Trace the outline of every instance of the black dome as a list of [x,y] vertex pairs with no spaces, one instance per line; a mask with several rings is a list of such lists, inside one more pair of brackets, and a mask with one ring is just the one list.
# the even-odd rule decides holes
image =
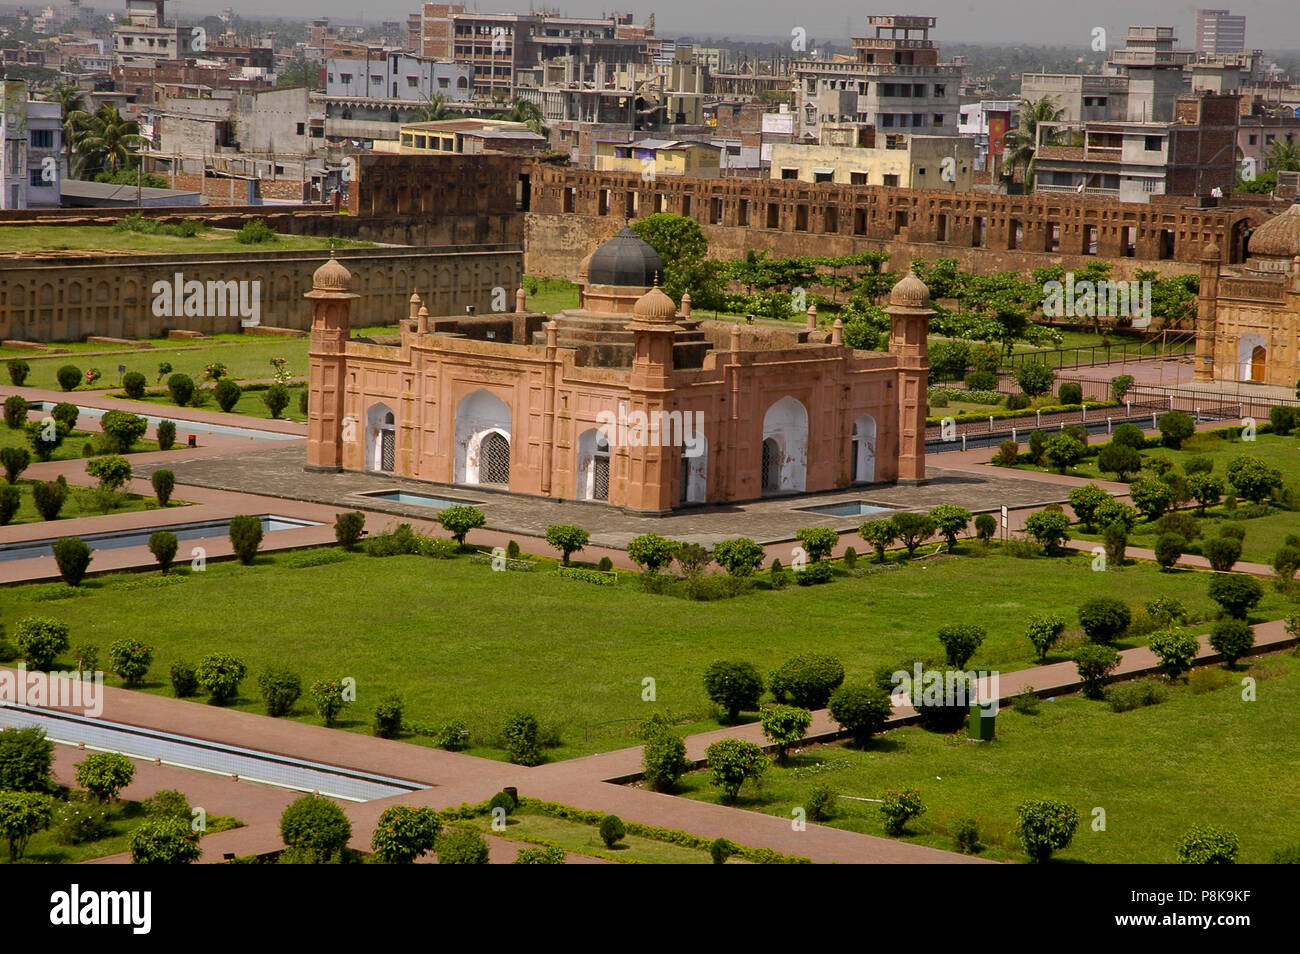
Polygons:
[[588,265],[587,281],[589,285],[602,285],[646,288],[662,282],[663,261],[656,251],[629,227],[625,227],[612,238],[600,246],[593,254]]

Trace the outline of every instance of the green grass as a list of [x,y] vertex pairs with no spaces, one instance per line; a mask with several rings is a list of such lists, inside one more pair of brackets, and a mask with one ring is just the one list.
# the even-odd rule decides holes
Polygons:
[[[99,438],[101,434],[74,430],[64,440],[51,456],[54,461],[77,459],[95,455],[88,455],[84,453],[86,442],[93,442]],[[10,428],[0,425],[0,448],[15,446],[23,447],[29,450],[33,466],[39,462],[23,430]],[[159,450],[156,440],[138,440],[132,446],[131,453],[155,452]],[[4,472],[0,469],[0,480]]]
[[[509,817],[505,831],[492,831],[491,816],[455,822],[453,827],[471,827],[507,839],[527,842],[552,841],[571,853],[626,863],[687,864],[712,864],[711,856],[704,851],[628,834],[613,848],[607,848],[599,835],[597,826],[547,815],[527,807],[522,806]],[[741,863],[741,859],[733,859],[733,863]]]
[[[88,488],[72,486],[57,520],[104,515],[105,511],[98,505],[95,492]],[[31,481],[20,479],[17,484],[22,495],[19,510],[9,525],[13,525],[42,522],[42,518],[34,506]],[[133,494],[120,494],[116,499],[121,502],[106,513],[118,514],[160,509],[155,497]],[[182,501],[170,500],[167,508],[186,505]]]
[[[358,698],[341,727],[367,733],[375,701],[390,691],[404,694],[408,722],[466,721],[475,754],[504,757],[489,745],[506,713],[523,708],[558,730],[561,742],[552,759],[632,746],[635,723],[658,711],[695,731],[716,727],[701,682],[703,670],[716,658],[745,658],[767,673],[790,656],[814,647],[839,656],[853,677],[914,654],[939,654],[936,630],[956,618],[988,628],[988,637],[970,667],[1007,671],[1032,666],[1032,648],[1022,632],[1027,616],[1052,608],[1074,622],[1074,609],[1089,596],[1114,596],[1136,605],[1160,595],[1180,597],[1196,618],[1206,619],[1215,608],[1206,595],[1207,574],[1162,574],[1150,563],[1093,574],[1087,553],[1056,558],[1017,559],[1003,555],[951,558],[859,577],[840,576],[830,585],[755,591],[734,601],[696,602],[644,593],[631,576],[614,588],[557,580],[545,563],[532,573],[496,573],[463,557],[448,562],[417,557],[372,558],[357,554],[339,563],[307,568],[286,567],[284,555],[262,557],[251,567],[216,562],[171,588],[165,600],[151,587],[123,588],[143,578],[128,574],[87,580],[88,597],[52,602],[32,599],[30,586],[0,588],[0,620],[52,615],[69,623],[73,642],[106,646],[127,627],[157,648],[146,691],[170,695],[166,672],[174,661],[226,650],[243,658],[251,670],[235,707],[262,713],[255,678],[270,665],[289,666],[307,682],[349,676],[357,680]],[[1258,618],[1279,618],[1288,612],[1281,596],[1270,590],[1257,612]],[[657,702],[642,701],[643,679],[654,678]],[[319,722],[304,699],[294,718]],[[372,534],[386,524],[372,516]]]
[[225,252],[245,253],[313,249],[372,247],[372,243],[325,237],[282,235],[273,240],[248,245],[237,243],[234,230],[208,229],[192,237],[184,237],[119,230],[111,226],[59,226],[19,225],[0,227],[0,247],[5,255],[69,252],[116,254],[131,252],[146,254],[181,254]]
[[[265,390],[245,391],[229,413],[264,419],[271,419],[271,413],[264,401]],[[299,411],[299,401],[301,393],[305,390],[304,386],[290,386],[290,402],[280,416],[282,420],[305,422],[307,417]],[[140,399],[142,402],[169,407],[176,407],[169,396],[147,396]],[[214,397],[209,397],[208,401],[200,406],[201,410],[221,413],[221,410]]]
[[[1294,715],[1300,703],[1300,659],[1276,653],[1233,675],[1222,670],[1193,677],[1199,691],[1204,677],[1221,688],[1197,692],[1187,685],[1172,687],[1165,703],[1117,714],[1104,703],[1073,696],[1043,702],[1034,717],[1003,709],[997,716],[997,739],[985,744],[908,727],[884,734],[860,751],[844,745],[813,746],[792,757],[788,767],[771,766],[757,789],[747,782],[736,805],[788,818],[818,783],[829,786],[837,795],[879,799],[886,789],[917,788],[928,811],[908,824],[903,840],[955,851],[954,830],[961,819],[977,820],[987,859],[1025,861],[1015,831],[1017,805],[1030,798],[1062,799],[1077,808],[1081,822],[1070,846],[1055,857],[1064,862],[1111,863],[1174,863],[1176,841],[1194,824],[1212,824],[1235,832],[1241,839],[1240,863],[1268,863],[1275,851],[1300,842],[1300,820],[1287,806],[1300,783],[1300,764],[1293,755]],[[885,835],[876,803],[839,798],[831,826],[876,835]],[[707,771],[686,776],[680,788],[689,798],[718,801]],[[1247,674],[1257,680],[1258,701],[1242,701],[1241,678]],[[1097,808],[1105,811],[1105,831],[1092,829]]]

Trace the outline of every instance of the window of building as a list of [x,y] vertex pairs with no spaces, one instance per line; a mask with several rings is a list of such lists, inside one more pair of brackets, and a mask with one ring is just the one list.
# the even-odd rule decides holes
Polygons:
[[296,133],[299,137],[305,134],[305,123],[300,122],[296,124]]
[[899,176],[896,174],[885,174],[883,177],[883,185],[891,187],[899,187]]
[[933,125],[936,127],[942,127],[944,124],[944,118],[943,114],[933,114]]
[[449,89],[449,78],[445,77],[440,77],[438,80],[438,84],[440,89]]
[[31,147],[37,149],[50,149],[54,147],[54,134],[53,130],[38,129],[31,132]]
[[1162,146],[1162,137],[1158,136],[1144,136],[1144,149],[1147,151],[1159,151]]
[[944,84],[935,84],[934,91],[934,97],[944,97],[946,94],[946,88]]
[[349,73],[341,73],[339,74],[340,78],[340,82],[347,84],[353,82],[353,74]]
[[798,179],[798,168],[787,168],[783,167],[781,171],[781,178],[784,180],[794,180]]
[[850,184],[855,185],[865,185],[869,184],[868,172],[858,171],[850,171]]
[[418,85],[418,76],[408,75],[406,78],[408,88],[416,88]]
[[52,185],[54,183],[47,183],[43,180],[41,167],[35,166],[29,169],[29,184],[33,187],[44,187]]
[[814,183],[829,183],[833,182],[833,171],[829,170],[822,170],[814,170],[813,177]]

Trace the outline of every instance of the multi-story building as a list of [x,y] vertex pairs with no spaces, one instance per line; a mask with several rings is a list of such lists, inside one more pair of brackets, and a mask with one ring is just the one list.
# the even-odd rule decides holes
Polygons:
[[1019,100],[982,100],[961,105],[959,121],[959,135],[972,139],[974,147],[974,170],[996,169],[1002,156],[1008,134],[1018,127],[1020,104]]
[[1246,17],[1242,15],[1233,15],[1227,9],[1202,9],[1197,11],[1195,48],[1196,52],[1212,55],[1245,51]]
[[449,101],[468,101],[474,96],[474,74],[471,66],[409,54],[396,50],[375,49],[363,57],[339,56],[326,59],[326,96],[333,99],[350,100],[376,100],[394,103],[420,103],[439,95]]
[[882,131],[901,131],[954,136],[958,133],[960,68],[939,63],[939,49],[929,37],[937,18],[921,16],[871,16],[867,20],[875,35],[852,38],[856,56],[852,61],[796,60],[790,65],[796,93],[800,137],[818,140],[821,123],[866,123]]
[[770,178],[819,183],[830,183],[969,191],[973,185],[974,139],[965,137],[892,134],[880,135],[870,127],[857,124],[823,124],[820,144],[773,145],[771,152]]
[[398,142],[375,142],[374,147],[377,152],[393,152],[405,155],[430,155],[499,153],[528,154],[546,151],[546,138],[528,128],[527,124],[497,120],[469,118],[401,124]]
[[643,139],[630,142],[616,141],[596,141],[595,169],[599,171],[634,172],[647,177],[669,175],[714,178],[721,174],[722,156],[726,149],[711,142],[679,140]]
[[122,22],[113,29],[113,47],[118,65],[146,65],[150,62],[187,58],[202,53],[206,43],[198,27],[165,26],[165,0],[126,0],[126,12]]
[[61,114],[59,104],[29,100],[26,82],[0,80],[0,209],[58,208],[60,204],[60,184],[62,177]]

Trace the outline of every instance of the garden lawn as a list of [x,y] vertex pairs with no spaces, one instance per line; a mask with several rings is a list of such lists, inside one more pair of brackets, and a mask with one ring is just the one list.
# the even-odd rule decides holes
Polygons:
[[[167,376],[174,373],[188,374],[198,383],[204,383],[204,368],[215,362],[226,364],[228,378],[260,380],[273,378],[275,371],[270,359],[280,357],[288,359],[288,369],[293,376],[302,377],[308,374],[308,340],[304,338],[262,338],[246,337],[237,342],[212,344],[207,346],[163,353],[146,349],[123,354],[86,357],[63,355],[44,357],[24,357],[31,369],[25,386],[61,390],[56,376],[60,367],[70,363],[84,373],[88,368],[98,368],[103,375],[96,384],[95,390],[119,389],[122,376],[117,373],[118,365],[125,365],[128,371],[144,374],[148,387],[165,386]],[[160,380],[158,368],[161,362],[169,363],[173,369]],[[3,383],[8,384],[7,373]]]
[[[271,413],[264,400],[265,390],[246,390],[229,413],[271,420]],[[308,418],[299,411],[299,399],[305,388],[300,385],[289,387],[290,401],[279,417],[283,420],[305,422]],[[169,395],[143,396],[142,402],[176,408]],[[207,400],[198,407],[203,411],[222,412],[213,395],[209,395]]]
[[[96,502],[95,492],[89,488],[72,486],[57,520],[105,515],[105,511]],[[9,525],[41,522],[42,518],[33,503],[32,482],[20,478],[17,485],[22,495],[19,510]],[[106,513],[115,514],[160,509],[155,497],[132,494],[119,494],[117,499],[121,502]],[[169,501],[168,508],[186,505],[174,499]]]
[[[985,626],[990,634],[969,667],[1009,671],[1032,666],[1032,648],[1022,632],[1028,615],[1054,609],[1076,626],[1076,606],[1092,596],[1117,596],[1136,606],[1159,595],[1179,597],[1197,619],[1216,609],[1206,596],[1208,573],[1161,574],[1152,563],[1093,573],[1089,554],[1023,559],[996,554],[983,557],[951,557],[859,577],[841,576],[828,585],[756,591],[734,600],[699,602],[644,593],[631,574],[612,588],[556,578],[544,562],[533,572],[495,572],[464,557],[448,561],[419,557],[374,558],[359,554],[326,566],[292,567],[293,555],[263,555],[252,567],[217,562],[166,587],[157,573],[90,578],[86,596],[50,601],[47,590],[31,585],[0,589],[0,619],[8,622],[37,614],[67,621],[73,645],[88,641],[102,649],[125,635],[139,637],[157,648],[145,691],[171,695],[167,674],[171,663],[223,650],[244,658],[250,670],[235,707],[264,713],[255,679],[271,665],[290,667],[307,683],[350,676],[357,680],[358,698],[341,727],[367,733],[375,701],[393,690],[404,695],[407,722],[466,721],[475,753],[503,757],[490,744],[503,718],[513,710],[529,710],[561,736],[555,759],[636,745],[631,733],[638,721],[660,712],[696,731],[716,726],[701,684],[705,667],[720,658],[749,660],[766,674],[794,654],[814,649],[839,655],[851,678],[866,678],[876,665],[894,665],[911,654],[941,654],[936,630],[955,620]],[[1277,619],[1288,612],[1281,597],[1270,589],[1256,616]],[[305,696],[293,717],[319,723]],[[656,702],[641,700],[646,677],[655,679]]]
[[[810,747],[791,758],[789,767],[770,766],[759,788],[747,781],[736,806],[789,818],[793,807],[804,805],[814,785],[827,785],[838,795],[879,800],[887,789],[918,788],[927,812],[908,823],[904,840],[955,851],[954,830],[963,818],[977,821],[986,859],[1026,861],[1015,831],[1017,805],[1032,797],[1064,801],[1076,807],[1081,821],[1071,844],[1053,860],[1095,863],[1175,863],[1177,840],[1195,824],[1212,824],[1235,832],[1241,841],[1238,863],[1269,863],[1274,852],[1300,843],[1300,817],[1293,809],[1293,794],[1300,786],[1300,764],[1294,752],[1294,714],[1300,705],[1300,659],[1275,653],[1234,674],[1217,666],[1193,676],[1195,687],[1173,686],[1165,702],[1119,714],[1105,703],[1074,696],[1042,702],[1037,716],[1004,709],[997,715],[996,739],[986,744],[909,727],[888,732],[860,751],[840,744]],[[884,836],[877,803],[840,797],[830,826]],[[679,791],[699,800],[718,801],[707,770],[685,776]],[[1257,680],[1257,701],[1243,702],[1241,680],[1246,674]],[[1105,810],[1105,830],[1092,829],[1097,808]]]
[[207,229],[191,237],[174,236],[119,230],[111,226],[61,226],[18,225],[0,227],[0,248],[6,256],[39,253],[47,255],[64,251],[116,254],[135,252],[150,254],[186,254],[224,252],[244,253],[315,249],[327,250],[331,247],[373,247],[371,243],[337,238],[278,235],[275,239],[253,244],[241,244],[235,238],[235,230]]
[[[606,847],[599,835],[597,826],[547,815],[522,805],[509,816],[505,831],[492,831],[491,816],[481,816],[471,821],[457,820],[448,824],[450,828],[472,827],[480,831],[511,840],[529,842],[550,841],[573,853],[625,863],[690,864],[712,864],[711,856],[705,851],[628,834],[611,849]],[[737,857],[732,863],[745,863]]]
[[[64,440],[51,456],[51,460],[68,460],[97,455],[84,453],[86,444],[95,441],[102,434],[73,430]],[[23,429],[12,429],[0,424],[0,448],[12,446],[25,447],[31,454],[32,465],[40,464]],[[155,452],[159,450],[156,441],[141,439],[133,444],[130,453]],[[0,469],[0,480],[4,472]]]

